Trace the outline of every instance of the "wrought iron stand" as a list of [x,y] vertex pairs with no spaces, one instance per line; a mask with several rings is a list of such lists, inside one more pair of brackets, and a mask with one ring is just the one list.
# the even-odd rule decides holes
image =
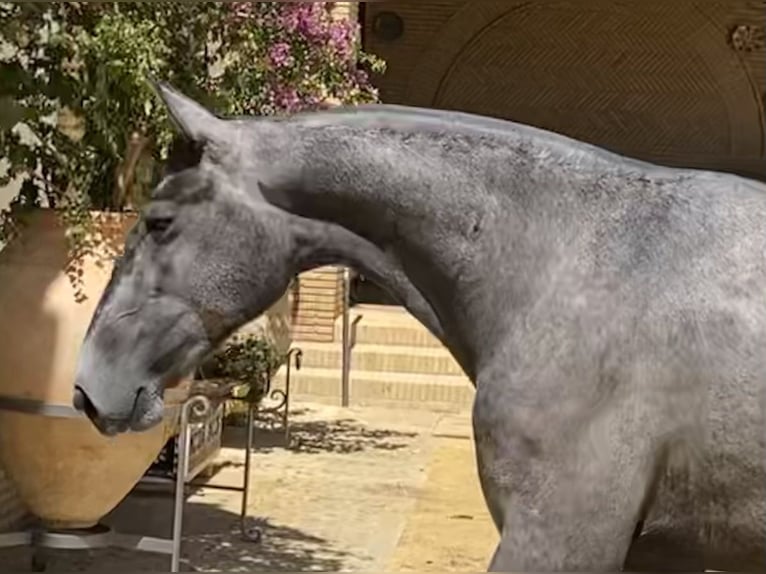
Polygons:
[[[286,366],[285,389],[277,389],[271,390],[271,380],[269,380],[265,393],[273,400],[279,401],[276,405],[267,408],[257,407],[257,413],[264,414],[277,414],[281,412],[282,423],[285,441],[289,443],[290,433],[289,422],[288,418],[289,414],[289,407],[291,376],[291,368],[294,362],[295,370],[299,371],[302,365],[303,353],[302,349],[295,347],[287,352],[286,361]],[[252,428],[254,420],[248,420],[248,428]]]
[[[240,399],[231,395],[234,385],[220,384],[217,398],[247,402],[245,461],[243,471],[243,481],[241,486],[218,484],[206,482],[192,482],[198,473],[197,469],[189,470],[188,464],[191,447],[191,433],[179,438],[179,452],[186,452],[184,461],[179,457],[177,467],[185,469],[185,473],[188,478],[183,484],[193,487],[241,493],[240,520],[240,535],[245,542],[259,543],[263,536],[261,529],[248,525],[249,492],[256,414],[281,414],[282,425],[285,440],[289,442],[289,407],[291,378],[293,362],[296,370],[300,370],[303,351],[299,348],[293,348],[288,353],[286,359],[285,389],[271,389],[271,378],[267,383],[265,394],[274,400],[278,401],[276,405],[265,408],[244,399]],[[174,479],[146,475],[139,484],[174,484]],[[175,482],[176,503],[175,514],[179,516],[178,483]],[[208,411],[200,411],[199,416],[204,417]]]
[[[173,539],[179,546],[179,555],[185,491],[186,487],[195,487],[216,490],[239,492],[242,494],[240,512],[240,533],[244,541],[258,543],[263,538],[259,529],[248,527],[247,520],[248,499],[253,445],[253,433],[256,405],[248,403],[247,415],[248,429],[246,444],[245,461],[243,472],[243,482],[241,486],[214,484],[203,482],[193,482],[194,477],[198,474],[198,469],[190,470],[189,466],[191,446],[191,432],[187,432],[184,436],[179,436],[178,443],[178,458],[174,478],[170,478],[154,476],[144,476],[139,485],[173,485],[175,498],[174,509],[174,532]],[[202,394],[193,396],[206,401],[195,408],[193,413],[196,419],[204,418],[211,411],[211,402],[209,398]],[[225,400],[233,400],[228,395]],[[190,424],[194,424],[194,420],[190,420]]]

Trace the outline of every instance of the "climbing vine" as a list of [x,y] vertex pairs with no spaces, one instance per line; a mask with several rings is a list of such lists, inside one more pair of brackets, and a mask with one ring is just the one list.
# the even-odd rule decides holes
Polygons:
[[328,101],[351,104],[377,101],[377,93],[370,80],[370,74],[384,72],[384,63],[361,49],[358,24],[330,16],[328,2],[103,2],[4,3],[0,3],[0,158],[0,188],[16,181],[20,190],[0,216],[0,242],[6,243],[19,229],[24,210],[45,207],[57,209],[66,228],[72,263],[68,273],[76,288],[81,284],[81,259],[103,243],[94,230],[92,212],[135,210],[144,202],[157,178],[173,135],[164,110],[147,80],[150,76],[166,80],[219,113],[267,115],[311,109]]

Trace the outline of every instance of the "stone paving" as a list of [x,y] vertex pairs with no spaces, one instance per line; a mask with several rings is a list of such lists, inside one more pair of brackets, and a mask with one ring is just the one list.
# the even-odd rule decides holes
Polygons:
[[[294,572],[321,571],[485,571],[498,537],[485,508],[478,484],[469,417],[423,411],[364,408],[342,409],[320,405],[298,404],[291,416],[292,440],[288,448],[279,433],[259,432],[252,467],[250,513],[264,535],[260,544],[243,541],[238,532],[239,493],[204,489],[191,493],[187,503],[182,571],[271,571]],[[169,558],[116,550],[87,552],[57,552],[50,555],[48,572],[117,572],[168,571]],[[171,498],[166,494],[141,491],[133,493],[104,521],[128,533],[169,536],[171,525]],[[211,482],[222,484],[241,484],[244,455],[244,430],[230,427]],[[0,571],[28,571],[29,554],[26,548],[0,552]]]

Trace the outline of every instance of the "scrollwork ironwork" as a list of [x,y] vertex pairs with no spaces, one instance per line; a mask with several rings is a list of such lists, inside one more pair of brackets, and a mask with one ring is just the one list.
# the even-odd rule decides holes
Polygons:
[[266,414],[274,414],[282,410],[286,406],[288,399],[288,395],[284,390],[280,389],[273,389],[269,395],[269,398],[276,401],[280,401],[276,405],[265,408],[258,409],[260,412]]
[[277,404],[269,407],[258,407],[258,414],[281,414],[283,428],[285,439],[289,441],[289,405],[292,368],[294,364],[296,370],[300,370],[302,364],[303,352],[300,348],[294,347],[286,354],[286,370],[285,385],[284,389],[271,389],[271,380],[269,379],[266,388],[266,394],[271,400],[278,401]]
[[206,395],[192,395],[183,406],[182,413],[182,424],[194,424],[200,422],[206,418],[213,408],[211,400]]
[[734,50],[745,52],[753,52],[764,48],[764,30],[763,26],[755,25],[743,24],[737,26],[731,31],[730,38],[730,43]]

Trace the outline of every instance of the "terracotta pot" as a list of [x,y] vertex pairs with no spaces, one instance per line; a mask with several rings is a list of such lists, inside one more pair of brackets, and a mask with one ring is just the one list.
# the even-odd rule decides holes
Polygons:
[[[121,246],[127,232],[135,221],[134,215],[92,214],[104,243],[95,254],[86,258],[81,267],[81,291],[87,299],[77,303],[76,292],[65,272],[68,264],[65,232],[55,212],[40,209],[26,217],[23,232],[0,252],[0,307],[4,310],[0,327],[0,398],[48,409],[45,414],[29,414],[5,408],[0,409],[0,462],[30,511],[51,528],[91,528],[124,498],[142,477],[176,427],[176,411],[169,408],[164,424],[146,432],[127,434],[112,438],[101,436],[87,419],[77,416],[71,407],[74,377],[79,349],[100,296],[108,281],[112,265],[106,245]],[[185,399],[182,388],[173,391],[172,403]],[[105,265],[100,265],[98,255],[109,259]]]

